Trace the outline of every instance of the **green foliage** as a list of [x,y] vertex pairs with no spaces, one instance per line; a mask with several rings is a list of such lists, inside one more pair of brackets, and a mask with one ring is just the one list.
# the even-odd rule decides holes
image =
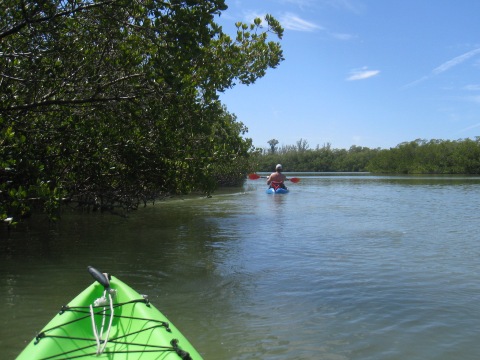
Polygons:
[[332,149],[330,144],[326,144],[321,147],[318,146],[314,149],[310,149],[307,141],[301,138],[295,145],[283,146],[273,154],[269,150],[259,151],[257,157],[258,171],[272,171],[277,163],[283,163],[285,171],[308,172],[321,172],[344,171],[355,172],[366,171],[366,167],[371,158],[375,156],[377,150],[353,146],[349,150],[339,149]]
[[0,219],[28,216],[33,208],[40,209],[56,218],[60,204],[67,202],[89,209],[135,208],[140,204],[160,196],[197,191],[210,194],[219,182],[235,184],[251,169],[251,140],[243,138],[247,129],[218,101],[218,94],[239,83],[252,84],[270,68],[276,67],[284,58],[279,44],[268,40],[270,33],[281,38],[283,30],[274,18],[266,16],[266,28],[259,19],[250,25],[238,23],[236,40],[229,37],[214,21],[215,17],[227,8],[224,0],[170,1],[146,0],[111,0],[102,2],[51,0],[42,2],[5,0],[0,8],[0,69]]
[[420,139],[413,141],[399,144],[396,148],[392,148],[388,150],[381,150],[371,161],[366,169],[373,172],[390,173],[417,174],[480,174],[480,139],[478,136],[476,140],[466,139],[454,141],[446,140],[432,140],[428,141]]
[[330,143],[315,149],[309,149],[305,140],[300,139],[295,146],[285,146],[273,153],[268,149],[257,151],[256,159],[259,171],[272,171],[277,163],[283,163],[285,171],[340,172],[356,172],[367,171],[377,173],[424,174],[480,174],[480,136],[474,140],[466,139],[454,141],[446,140],[432,140],[428,141],[419,139],[414,141],[401,143],[397,147],[389,149],[371,149],[354,145],[347,150],[343,149],[332,149]]
[[276,150],[277,150],[277,146],[279,142],[279,141],[275,139],[272,139],[268,141],[268,143],[270,146],[270,152],[271,154],[275,154]]

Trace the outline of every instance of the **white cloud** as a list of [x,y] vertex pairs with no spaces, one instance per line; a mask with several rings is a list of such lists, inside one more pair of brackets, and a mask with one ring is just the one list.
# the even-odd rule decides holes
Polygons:
[[286,29],[295,31],[299,31],[310,32],[318,30],[323,30],[324,28],[312,22],[307,21],[292,13],[285,13],[279,20],[282,26]]
[[381,72],[378,70],[369,70],[365,67],[364,67],[360,69],[355,69],[350,72],[350,76],[345,80],[350,81],[362,80],[367,79],[373,77],[379,74]]
[[[277,18],[282,26],[284,28],[288,30],[308,32],[312,32],[318,30],[324,30],[324,28],[312,22],[310,22],[301,18],[297,15],[292,13],[286,13]],[[254,18],[259,18],[263,21],[265,17],[266,13],[250,12],[244,14],[244,19],[246,23],[253,23]]]
[[262,20],[262,24],[264,24],[265,13],[260,13],[252,11],[250,12],[246,12],[244,15],[244,20],[247,24],[252,23],[256,18],[260,18]]
[[460,64],[472,57],[480,53],[480,48],[478,48],[456,57],[450,60],[445,62],[433,70],[432,72],[435,76],[450,69],[451,68]]
[[407,84],[403,86],[402,85],[402,89],[407,89],[413,87],[422,82],[427,80],[430,77],[424,76],[420,78]]
[[[403,86],[404,89],[412,87],[424,81],[429,79],[434,76],[438,75],[458,65],[462,64],[462,63],[480,53],[480,48],[477,48],[454,58],[445,62],[439,66],[432,70],[431,74],[427,76],[424,76]],[[466,90],[473,90],[473,88],[468,89],[466,86]],[[478,90],[480,90],[480,86],[478,86]],[[469,85],[472,86],[474,85]]]

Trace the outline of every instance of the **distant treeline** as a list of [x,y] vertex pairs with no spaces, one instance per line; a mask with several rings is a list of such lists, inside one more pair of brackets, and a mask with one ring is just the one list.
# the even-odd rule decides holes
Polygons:
[[272,171],[277,163],[282,163],[285,171],[301,172],[305,171],[320,172],[360,172],[414,174],[480,174],[480,136],[473,139],[448,140],[427,140],[419,139],[409,142],[402,143],[393,148],[387,149],[372,149],[365,147],[353,146],[348,149],[335,149],[328,144],[311,149],[305,140],[300,139],[296,145],[277,147],[275,141],[270,140],[271,149],[258,149],[258,171]]

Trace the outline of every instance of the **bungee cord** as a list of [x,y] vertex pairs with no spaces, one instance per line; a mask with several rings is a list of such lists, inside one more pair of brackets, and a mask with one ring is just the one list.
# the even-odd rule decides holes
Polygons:
[[[106,347],[109,340],[109,337],[112,326],[114,316],[114,312],[113,301],[111,293],[113,292],[112,290],[108,291],[108,300],[106,299],[107,291],[105,289],[103,296],[100,298],[95,300],[93,304],[90,305],[90,314],[92,322],[92,329],[97,346],[97,350],[96,354],[99,355],[103,353]],[[97,327],[95,321],[95,316],[93,308],[99,306],[108,304],[110,308],[110,319],[105,338],[103,340],[103,333],[105,324],[106,316],[106,306],[103,306],[103,313],[101,326],[98,332]]]
[[[103,354],[125,354],[163,352],[173,352],[183,360],[192,360],[189,352],[183,350],[178,339],[170,337],[164,338],[164,334],[158,333],[156,329],[163,328],[168,334],[172,332],[169,323],[160,319],[145,318],[136,316],[135,309],[137,303],[142,303],[150,309],[151,306],[147,296],[120,303],[117,300],[117,291],[111,287],[109,275],[89,266],[88,270],[95,280],[103,286],[103,294],[92,302],[92,298],[84,302],[84,306],[63,306],[57,316],[60,316],[67,312],[71,313],[64,322],[44,330],[36,336],[34,343],[36,346],[43,338],[61,339],[66,340],[70,344],[58,349],[59,353],[50,355],[42,360],[53,359],[69,359],[99,356]],[[114,318],[118,320],[117,324],[122,327],[122,331],[111,336],[114,325]],[[163,345],[152,343],[148,340],[155,335],[162,339]],[[90,318],[91,331],[90,333],[87,318]],[[125,306],[131,306],[131,308],[122,308]],[[77,323],[83,321],[82,325]],[[140,314],[145,314],[142,310]],[[135,339],[143,339],[139,341]]]
[[[92,304],[88,306],[78,306],[72,307],[66,306],[62,306],[60,314],[68,311],[86,315],[45,330],[40,333],[36,336],[36,343],[45,338],[71,339],[77,341],[94,342],[81,347],[51,356],[42,360],[63,358],[68,355],[68,359],[73,359],[102,354],[138,353],[167,352],[175,352],[183,360],[191,360],[189,353],[182,350],[179,345],[178,340],[172,340],[170,346],[139,343],[133,343],[122,339],[137,335],[142,332],[152,331],[157,328],[164,328],[166,332],[171,332],[168,322],[155,319],[123,315],[115,315],[114,310],[117,308],[138,303],[143,303],[149,307],[149,302],[147,298],[135,299],[126,302],[114,304],[110,293],[108,301],[105,296],[98,299]],[[48,334],[48,333],[56,329],[61,328],[91,317],[93,337],[89,338]],[[114,318],[135,320],[142,321],[146,323],[156,323],[156,325],[148,326],[136,331],[129,332],[113,338],[109,338]],[[129,345],[133,348],[126,350],[106,350],[107,341],[112,344]],[[102,338],[103,329],[108,310],[110,310],[110,321],[104,341]],[[95,322],[95,316],[102,316],[102,324],[99,332]],[[95,352],[74,355],[75,353],[87,350],[93,346],[97,349]],[[95,309],[101,306],[101,309]]]

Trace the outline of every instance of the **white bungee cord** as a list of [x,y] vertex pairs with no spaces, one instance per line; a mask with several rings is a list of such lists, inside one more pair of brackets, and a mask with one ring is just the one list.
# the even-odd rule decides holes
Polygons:
[[[94,301],[93,305],[90,305],[90,311],[92,323],[92,328],[95,339],[97,346],[97,350],[96,354],[98,355],[102,354],[106,347],[108,342],[109,336],[113,321],[114,315],[113,301],[111,293],[115,294],[115,290],[111,289],[108,292],[108,301],[106,297],[107,291],[105,289],[103,296],[99,298]],[[96,327],[93,308],[95,307],[102,306],[103,304],[103,314],[101,327],[99,332]],[[110,309],[110,318],[109,323],[106,334],[105,338],[102,345],[102,340],[105,323],[106,313],[106,306],[108,302]]]
[[97,355],[100,348],[100,340],[96,327],[94,315],[93,309],[93,305],[90,305],[90,312],[92,323],[92,328],[93,332],[97,345]]

